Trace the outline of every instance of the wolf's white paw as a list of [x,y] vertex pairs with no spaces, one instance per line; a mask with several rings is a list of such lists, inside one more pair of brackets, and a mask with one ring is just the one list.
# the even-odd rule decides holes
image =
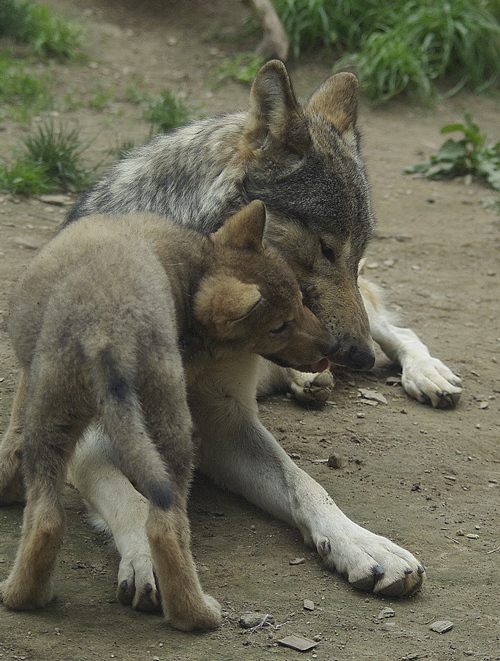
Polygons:
[[297,399],[303,403],[321,405],[327,401],[334,385],[334,381],[331,372],[327,370],[320,373],[304,373],[294,370],[290,370],[291,381],[290,386],[292,392]]
[[117,597],[120,602],[125,605],[130,605],[135,609],[148,612],[161,612],[162,608],[160,595],[158,590],[151,557],[147,555],[142,554],[131,557],[123,557],[120,562],[118,577]]
[[417,591],[421,586],[425,578],[425,570],[422,564],[409,552],[395,544],[386,538],[376,535],[366,530],[360,528],[357,536],[344,541],[341,548],[334,548],[333,539],[324,536],[318,540],[316,545],[319,553],[327,564],[346,576],[351,584],[356,588],[360,590],[373,592],[388,597],[407,596]]
[[436,408],[454,408],[458,402],[462,392],[460,377],[456,376],[450,369],[439,360],[430,356],[426,356],[414,361],[405,362],[402,373],[402,384],[407,393],[422,403],[430,404]]

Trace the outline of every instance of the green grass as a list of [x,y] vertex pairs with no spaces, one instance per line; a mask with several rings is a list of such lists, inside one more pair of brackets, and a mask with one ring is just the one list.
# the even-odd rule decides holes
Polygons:
[[238,82],[251,84],[257,72],[264,63],[266,58],[256,56],[252,53],[241,53],[232,59],[225,59],[214,72],[214,77],[217,84],[222,82],[227,79],[230,78]]
[[327,48],[343,55],[335,69],[351,68],[358,76],[363,90],[374,102],[383,102],[404,91],[424,99],[430,99],[436,91],[435,81],[445,77],[451,77],[454,90],[466,84],[475,89],[483,89],[495,85],[500,78],[500,3],[496,0],[369,0],[275,0],[275,4],[290,40],[292,53],[297,57],[307,49]]
[[18,42],[30,44],[32,50],[35,55],[63,59],[76,59],[82,57],[81,46],[83,31],[75,23],[67,21],[54,14],[44,4],[36,4],[31,0],[20,2],[16,0],[0,0],[0,35],[9,36]]
[[143,114],[144,119],[151,125],[151,130],[153,133],[160,132],[165,132],[184,125],[190,120],[191,112],[178,97],[173,94],[170,90],[165,90],[161,95],[159,99],[154,99],[147,97],[146,103],[146,107]]
[[86,147],[80,141],[79,134],[76,129],[65,131],[61,128],[56,129],[53,123],[45,123],[40,125],[35,133],[24,140],[24,152],[13,165],[0,167],[0,189],[5,192],[10,192],[16,194],[33,195],[46,192],[67,191],[81,191],[91,184],[91,174],[82,163],[81,156]]
[[30,111],[37,111],[50,108],[53,104],[53,98],[50,91],[51,82],[48,73],[35,73],[26,70],[23,64],[12,59],[4,53],[0,53],[0,103],[9,107],[10,114],[18,115],[22,120],[30,116]]

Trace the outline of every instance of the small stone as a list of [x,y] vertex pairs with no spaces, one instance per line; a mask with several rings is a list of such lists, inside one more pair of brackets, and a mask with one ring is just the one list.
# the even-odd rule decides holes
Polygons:
[[378,619],[382,619],[391,618],[395,616],[395,612],[392,608],[386,607],[380,611],[378,615]]
[[449,631],[454,627],[454,623],[450,621],[437,621],[433,623],[429,626],[429,630],[439,633],[444,633]]
[[485,401],[481,401],[479,405],[479,409],[483,409],[483,410],[488,408],[489,407],[489,403]]
[[303,564],[306,562],[305,558],[296,558],[294,559],[289,561],[289,564],[292,565],[298,565]]
[[382,394],[372,390],[359,388],[359,392],[361,397],[368,400],[373,400],[387,405],[387,400]]
[[72,200],[69,196],[65,195],[41,195],[38,199],[42,202],[49,204],[61,206],[72,205]]
[[240,617],[239,624],[241,628],[248,629],[256,627],[263,626],[274,621],[274,618],[268,614],[264,614],[255,612],[249,612],[244,614]]
[[317,642],[298,636],[292,634],[284,638],[277,641],[278,644],[295,650],[303,652],[308,651],[312,649],[317,646]]
[[464,536],[467,538],[470,539],[479,539],[479,535],[477,534],[470,533]]
[[313,601],[308,599],[304,599],[303,604],[304,609],[309,611],[313,611],[315,608],[314,602]]
[[327,466],[331,468],[338,469],[342,468],[343,467],[343,463],[341,457],[337,454],[331,454],[327,461]]
[[25,237],[15,237],[12,242],[19,247],[31,250],[37,250],[40,248],[40,244],[36,243],[32,239]]

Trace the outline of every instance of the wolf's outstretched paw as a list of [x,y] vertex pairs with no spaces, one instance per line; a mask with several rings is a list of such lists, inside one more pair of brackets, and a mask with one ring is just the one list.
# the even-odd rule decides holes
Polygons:
[[334,385],[334,381],[331,372],[327,370],[320,373],[304,373],[294,370],[290,370],[291,381],[290,386],[292,392],[299,401],[306,404],[311,404],[322,405],[327,401]]
[[430,357],[405,365],[402,374],[402,384],[407,393],[422,403],[429,404],[436,408],[454,408],[458,402],[462,392],[460,377],[456,376],[451,370],[438,359]]
[[117,598],[121,604],[133,606],[131,607],[135,609],[146,612],[162,612],[160,595],[158,590],[153,568],[151,557],[144,555],[140,555],[132,558],[125,557],[121,559],[118,576]]
[[318,551],[328,565],[347,576],[350,583],[357,589],[374,593],[389,597],[409,596],[419,590],[425,579],[425,570],[421,563],[409,552],[383,537],[365,531],[364,539],[358,539],[356,543],[350,541],[336,552],[332,549],[332,545],[329,538],[320,539],[317,544]]

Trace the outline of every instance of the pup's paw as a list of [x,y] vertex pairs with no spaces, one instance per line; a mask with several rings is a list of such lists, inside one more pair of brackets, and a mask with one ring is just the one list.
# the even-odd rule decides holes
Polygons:
[[325,536],[317,542],[317,550],[327,564],[346,576],[351,584],[356,588],[360,590],[373,592],[388,597],[408,596],[419,590],[425,579],[425,570],[422,564],[409,552],[385,538],[374,534],[364,529],[360,529],[362,533],[348,540],[346,538],[341,549],[334,549],[331,540]]
[[16,503],[25,503],[25,491],[24,482],[21,470],[22,451],[18,450],[12,452],[3,446],[0,451],[0,505],[8,505]]
[[222,621],[220,604],[212,597],[206,594],[201,594],[201,601],[197,600],[193,600],[189,607],[183,612],[167,615],[167,619],[172,626],[183,631],[206,631],[213,630],[219,627]]
[[147,612],[162,612],[161,601],[153,569],[152,558],[148,555],[142,554],[132,557],[126,556],[121,559],[119,568],[118,577],[117,598],[119,602],[125,605],[130,605],[135,609]]
[[323,405],[327,401],[334,386],[333,376],[329,370],[319,373],[305,373],[294,370],[288,370],[291,378],[290,388],[295,397],[302,403],[307,404]]
[[28,610],[32,610],[45,607],[53,598],[53,589],[50,581],[42,585],[36,585],[33,590],[15,580],[11,577],[0,583],[0,603],[3,603],[8,609],[23,611]]
[[429,404],[436,408],[452,408],[456,406],[462,392],[460,377],[456,376],[451,370],[438,359],[428,356],[405,365],[402,374],[402,384],[407,393],[422,403]]

